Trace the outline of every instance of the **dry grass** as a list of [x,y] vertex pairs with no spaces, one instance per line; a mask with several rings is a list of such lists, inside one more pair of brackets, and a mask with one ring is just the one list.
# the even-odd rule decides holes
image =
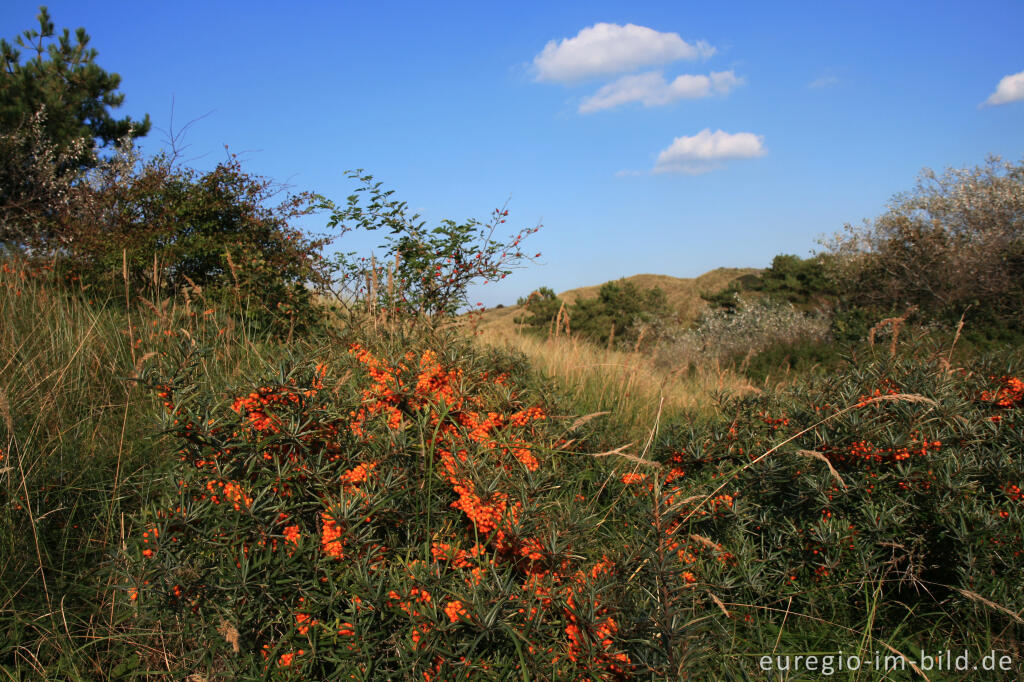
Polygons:
[[514,327],[504,329],[485,326],[477,332],[477,340],[483,344],[521,352],[527,356],[536,369],[553,379],[575,399],[576,404],[590,412],[608,411],[611,419],[633,430],[649,428],[660,405],[666,413],[711,410],[716,393],[742,393],[752,389],[745,378],[730,371],[707,368],[690,373],[668,372],[658,369],[649,356],[600,348],[574,337],[542,338],[532,335],[517,333]]
[[[687,321],[695,321],[706,305],[700,295],[702,293],[712,293],[720,291],[736,278],[749,274],[757,274],[759,270],[752,268],[717,268],[694,278],[681,278],[664,275],[640,274],[625,279],[641,289],[659,287],[665,292],[669,305],[678,311],[681,317]],[[596,297],[600,286],[596,285],[569,290],[558,296],[571,305],[578,298]]]

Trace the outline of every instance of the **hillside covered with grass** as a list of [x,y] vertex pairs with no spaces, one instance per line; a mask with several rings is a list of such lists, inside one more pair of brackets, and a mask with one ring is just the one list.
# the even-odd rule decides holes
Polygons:
[[[691,322],[696,321],[707,305],[701,295],[717,293],[724,290],[734,281],[742,276],[756,274],[759,270],[752,268],[717,268],[694,278],[683,278],[666,275],[640,274],[622,279],[641,290],[657,288],[664,292],[668,306],[682,320]],[[512,331],[517,317],[523,313],[521,304],[484,309],[476,323],[478,329],[503,333]],[[600,284],[567,290],[556,296],[570,306],[578,299],[590,299],[597,296]]]

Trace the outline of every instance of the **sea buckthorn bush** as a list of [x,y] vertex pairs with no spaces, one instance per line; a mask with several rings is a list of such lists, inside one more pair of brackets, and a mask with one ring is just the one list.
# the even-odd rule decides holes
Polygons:
[[[1003,632],[1003,645],[1016,647],[1020,640],[1024,601],[1009,575],[1024,575],[1021,434],[1022,381],[1020,356],[980,362],[974,369],[951,371],[942,363],[898,356],[894,358],[873,357],[854,362],[843,375],[803,380],[789,390],[740,399],[722,411],[733,419],[695,431],[688,425],[664,431],[661,445],[672,466],[670,477],[702,484],[701,512],[681,507],[692,528],[730,554],[726,572],[716,574],[719,597],[759,631],[781,611],[848,627],[870,614],[876,625],[895,633],[906,620],[911,632],[929,631],[937,621],[954,643],[966,641],[972,632]],[[691,494],[682,486],[661,489],[671,497]],[[729,511],[719,520],[710,511],[716,506]]]
[[139,523],[144,530],[133,542],[125,600],[145,618],[179,619],[186,635],[209,653],[206,664],[231,665],[236,676],[278,674],[318,679],[344,673],[359,678],[423,675],[426,679],[503,678],[510,674],[607,677],[624,674],[633,665],[620,634],[617,594],[605,592],[618,567],[601,548],[590,512],[562,504],[582,494],[572,472],[580,465],[560,460],[549,414],[500,365],[468,362],[451,352],[401,343],[389,350],[353,344],[344,355],[325,362],[303,361],[225,396],[203,391],[190,381],[186,357],[178,376],[154,381],[167,410],[168,429],[180,446],[178,467],[163,482],[163,494]]
[[907,654],[942,637],[957,645],[990,632],[998,649],[1019,642],[1021,597],[1007,576],[1022,572],[1021,415],[1024,393],[1019,356],[986,361],[969,370],[901,356],[860,359],[846,375],[809,379],[791,390],[725,401],[720,416],[667,424],[647,451],[588,453],[587,427],[560,417],[560,399],[546,400],[521,366],[432,335],[367,338],[221,390],[197,387],[188,374],[203,359],[185,346],[177,374],[150,379],[166,406],[168,432],[179,446],[178,459],[129,545],[122,603],[140,624],[177,622],[196,653],[189,671],[229,670],[237,678],[355,679],[664,678],[739,671],[769,633],[805,645],[832,624],[827,646],[853,651],[872,635]]

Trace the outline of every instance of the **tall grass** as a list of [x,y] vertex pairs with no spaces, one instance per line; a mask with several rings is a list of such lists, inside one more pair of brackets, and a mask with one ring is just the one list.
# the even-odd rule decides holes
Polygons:
[[149,475],[167,464],[169,446],[158,430],[162,405],[151,391],[142,390],[135,379],[148,366],[166,359],[179,343],[193,338],[214,349],[202,373],[226,382],[273,353],[275,349],[223,314],[205,307],[201,298],[179,301],[141,299],[126,287],[124,300],[90,300],[90,291],[54,284],[52,274],[5,261],[0,272],[0,613],[0,670],[12,675],[15,670],[32,671],[31,677],[101,678],[111,676],[110,661],[138,662],[139,651],[165,649],[160,632],[141,632],[118,621],[113,602],[123,588],[110,582],[110,561],[132,532],[132,516],[147,498]]
[[561,336],[544,338],[533,335],[504,332],[495,328],[481,330],[477,338],[481,344],[524,354],[536,370],[551,378],[569,397],[569,401],[582,413],[608,412],[603,418],[608,430],[630,439],[644,437],[661,413],[687,413],[705,415],[713,414],[720,399],[727,395],[740,395],[755,390],[743,376],[731,370],[718,367],[713,363],[703,365],[692,372],[674,371],[660,367],[645,353],[603,349],[574,337]]
[[[104,561],[104,553],[121,539],[123,515],[137,504],[139,493],[133,486],[135,476],[159,445],[144,428],[154,402],[138,394],[127,381],[142,356],[127,332],[132,323],[128,317],[71,297],[44,283],[40,274],[6,264],[0,279],[0,394],[5,413],[0,428],[0,447],[5,454],[0,485],[0,536],[4,559],[0,566],[0,633],[0,642],[34,642],[35,647],[0,647],[0,660],[4,665],[25,666],[40,673],[55,663],[66,662],[65,674],[81,677],[83,657],[74,655],[83,634],[98,638],[113,625],[101,618],[110,597],[106,585],[97,584],[96,566]],[[75,622],[83,604],[94,604],[96,619],[91,623]]]

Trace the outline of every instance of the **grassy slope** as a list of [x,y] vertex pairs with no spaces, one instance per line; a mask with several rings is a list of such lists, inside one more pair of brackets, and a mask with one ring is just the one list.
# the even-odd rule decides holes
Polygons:
[[[679,278],[666,275],[638,274],[624,279],[642,289],[660,287],[666,294],[670,305],[677,309],[681,318],[685,321],[695,321],[706,305],[701,297],[701,293],[714,293],[722,290],[732,281],[744,275],[760,272],[753,268],[717,268],[694,278]],[[513,331],[515,324],[514,319],[519,313],[519,305],[484,310],[477,329],[503,335]],[[569,290],[558,294],[569,305],[580,298],[595,297],[601,285],[594,285]]]
[[[656,421],[659,411],[695,410],[703,413],[711,409],[716,393],[744,394],[753,388],[743,376],[732,371],[709,367],[692,374],[670,373],[656,367],[650,357],[643,354],[607,350],[577,339],[542,339],[517,332],[515,319],[520,313],[520,305],[486,310],[472,323],[483,344],[523,353],[538,370],[552,378],[578,402],[580,409],[590,412],[608,411],[609,428],[638,438]],[[695,320],[706,305],[699,294],[720,291],[736,278],[759,271],[752,268],[716,268],[696,278],[678,278],[665,275],[640,274],[625,279],[642,288],[660,287],[684,320]],[[595,297],[600,285],[571,289],[558,295],[569,304],[582,297]]]

